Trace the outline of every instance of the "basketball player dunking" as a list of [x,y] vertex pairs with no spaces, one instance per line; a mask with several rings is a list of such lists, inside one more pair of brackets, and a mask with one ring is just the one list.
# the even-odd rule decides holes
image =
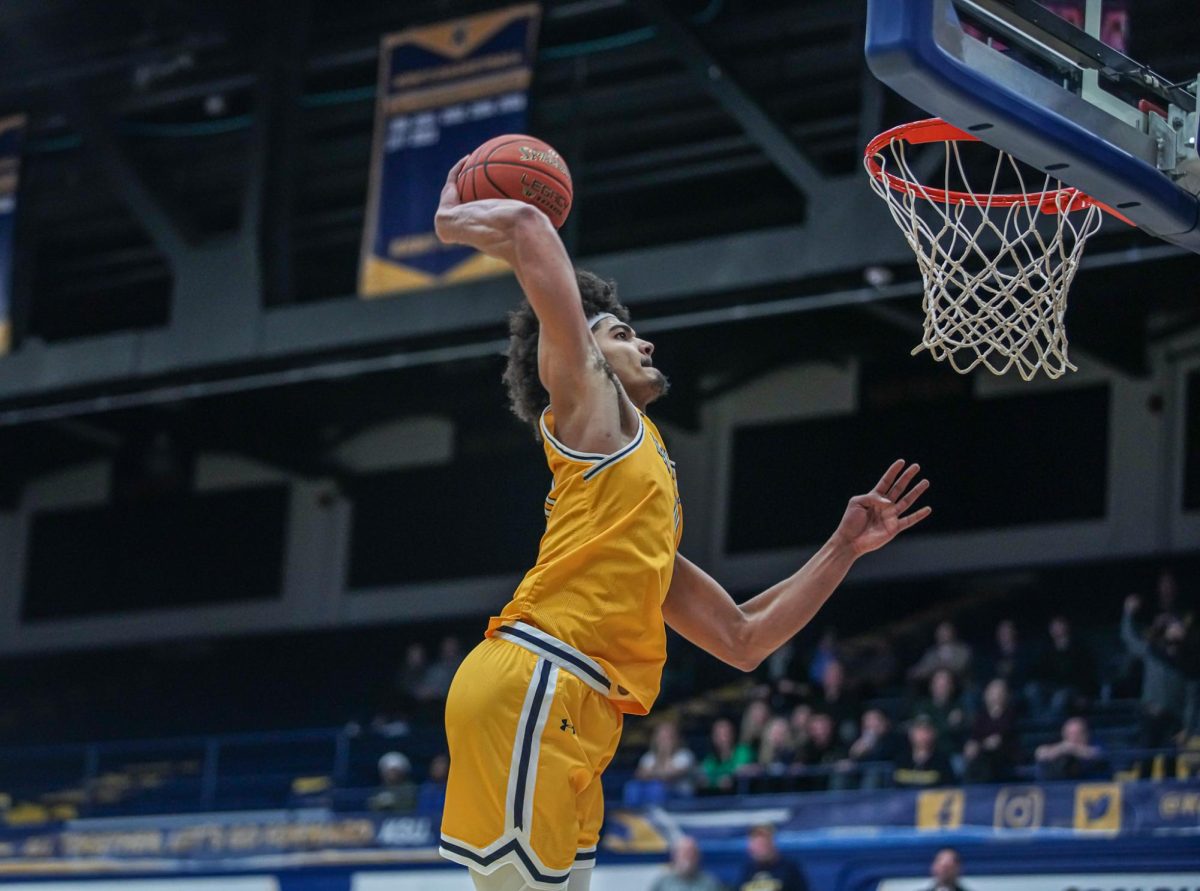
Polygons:
[[547,522],[536,563],[457,672],[445,706],[451,765],[440,843],[441,855],[469,867],[479,891],[588,888],[602,819],[601,776],[619,743],[623,713],[647,714],[657,697],[665,655],[665,624],[721,660],[748,672],[808,623],[861,555],[879,548],[930,514],[930,507],[908,512],[929,483],[913,483],[920,467],[896,460],[870,492],[851,499],[834,534],[797,573],[739,605],[706,573],[678,553],[682,518],[673,462],[645,409],[667,391],[667,379],[652,363],[653,345],[635,334],[611,284],[574,268],[557,233],[543,212],[515,200],[490,199],[461,203],[455,183],[461,160],[448,176],[435,221],[442,242],[468,245],[510,263],[529,302],[513,313],[506,382],[514,412],[537,430],[554,481],[544,503]]

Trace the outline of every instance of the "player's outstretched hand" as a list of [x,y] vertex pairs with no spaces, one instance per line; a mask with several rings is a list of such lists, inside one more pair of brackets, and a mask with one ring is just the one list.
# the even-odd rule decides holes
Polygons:
[[889,542],[900,533],[928,517],[933,510],[927,506],[911,512],[909,511],[930,485],[926,478],[912,484],[921,468],[918,464],[908,464],[903,460],[897,460],[887,470],[874,488],[868,493],[851,498],[834,535],[859,555],[876,550]]

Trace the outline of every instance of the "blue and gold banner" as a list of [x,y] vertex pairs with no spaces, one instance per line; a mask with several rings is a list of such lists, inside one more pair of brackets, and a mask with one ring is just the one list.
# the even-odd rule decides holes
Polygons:
[[888,790],[771,797],[766,805],[757,797],[679,801],[651,811],[619,811],[609,816],[604,843],[605,850],[628,853],[663,853],[669,839],[681,831],[692,835],[710,848],[726,843],[740,850],[748,827],[756,822],[775,824],[783,839],[878,838],[966,834],[974,837],[1001,836],[1016,832],[1033,837],[1089,837],[1200,836],[1200,780],[1149,783],[1098,782],[978,786],[923,790]]
[[538,4],[526,4],[455,20],[411,28],[385,37],[381,44],[378,95],[370,185],[359,275],[359,294],[368,297],[490,275],[507,270],[503,263],[464,247],[442,245],[434,235],[433,218],[447,172],[454,162],[494,136],[524,132],[540,12]]
[[[1200,833],[1200,781],[1129,783],[1067,783],[726,798],[685,800],[646,810],[613,812],[607,819],[601,847],[606,863],[630,862],[622,855],[666,855],[670,840],[683,832],[695,837],[707,853],[743,855],[748,827],[767,822],[777,827],[781,846],[909,842],[941,844],[953,839],[1019,837],[1029,840],[1170,838],[1195,846]],[[294,810],[66,820],[16,826],[16,810],[0,814],[0,876],[96,871],[171,872],[348,865],[437,864],[438,816],[333,811],[321,806]]]
[[11,329],[13,246],[21,145],[25,124],[25,116],[17,115],[0,119],[0,354],[8,352],[11,344]]

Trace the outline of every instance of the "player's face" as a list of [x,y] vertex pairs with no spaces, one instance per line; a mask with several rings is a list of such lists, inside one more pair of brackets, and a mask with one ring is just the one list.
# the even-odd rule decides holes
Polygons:
[[603,354],[632,401],[639,407],[643,407],[666,393],[669,385],[666,376],[653,365],[654,345],[648,341],[637,337],[633,329],[627,324],[614,319],[606,319],[598,325],[594,335]]

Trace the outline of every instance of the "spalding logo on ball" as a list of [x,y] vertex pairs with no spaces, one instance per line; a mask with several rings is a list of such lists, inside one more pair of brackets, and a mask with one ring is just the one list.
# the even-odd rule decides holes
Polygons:
[[571,208],[573,196],[571,175],[562,157],[544,141],[526,135],[510,134],[493,138],[482,145],[471,154],[458,175],[457,182],[460,199],[465,202],[481,199],[500,198],[520,200],[542,210],[557,229],[566,221]]

